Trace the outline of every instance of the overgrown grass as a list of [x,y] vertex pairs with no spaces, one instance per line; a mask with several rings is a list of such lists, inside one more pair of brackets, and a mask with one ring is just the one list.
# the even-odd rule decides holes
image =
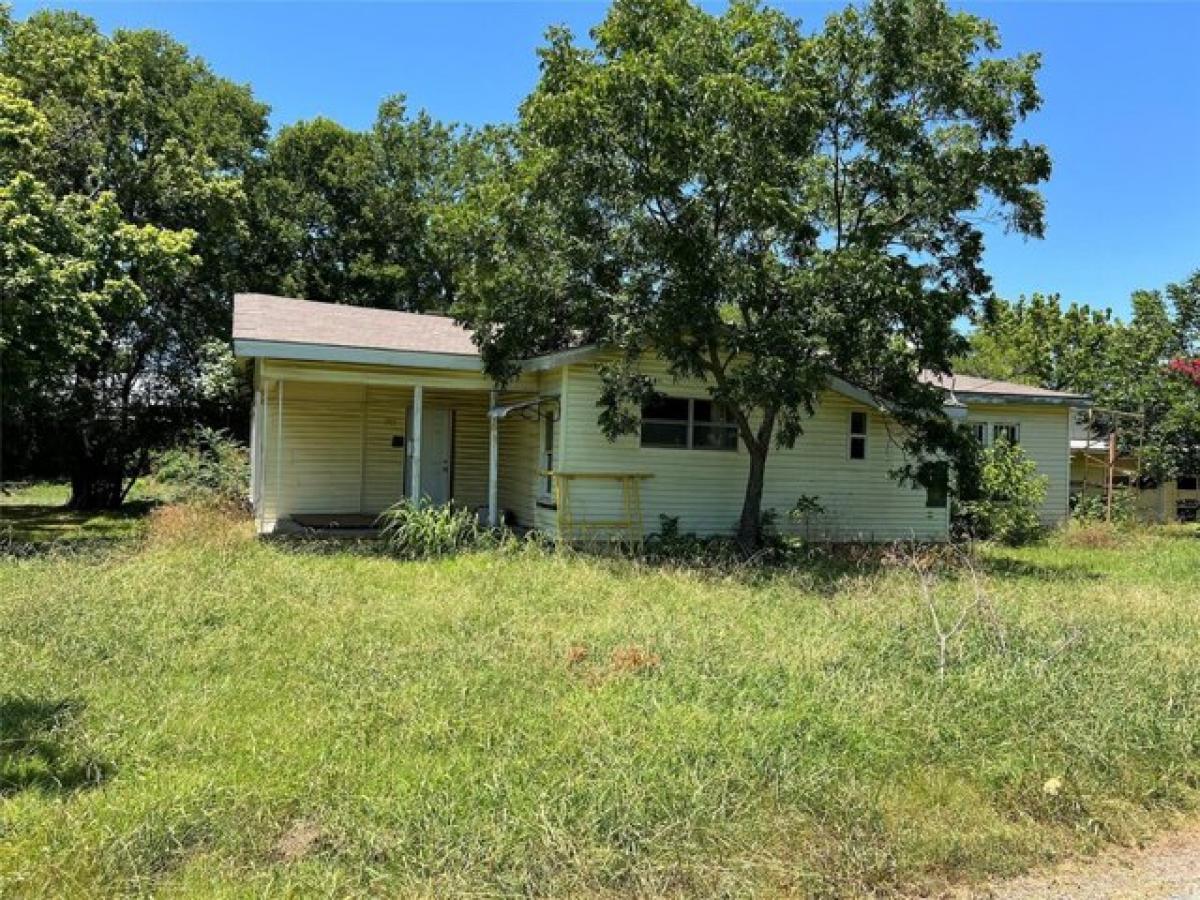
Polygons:
[[[939,678],[936,639],[916,581],[903,570],[831,562],[804,572],[704,574],[520,549],[405,563],[374,554],[254,541],[248,527],[193,508],[166,507],[153,515],[149,538],[95,558],[49,554],[0,564],[0,895],[94,896],[152,892],[203,897],[260,895],[575,896],[851,895],[933,887],[944,881],[1006,873],[1110,840],[1133,840],[1195,806],[1200,786],[1200,543],[1192,532],[1150,535],[1116,548],[1049,545],[987,554],[979,575],[990,602],[951,643],[946,678]],[[938,582],[935,599],[948,620],[974,601],[975,582],[964,574]]]

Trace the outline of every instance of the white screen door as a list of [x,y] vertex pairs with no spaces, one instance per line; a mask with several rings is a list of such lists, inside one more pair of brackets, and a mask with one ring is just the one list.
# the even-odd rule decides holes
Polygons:
[[[422,420],[421,475],[421,494],[434,504],[444,504],[450,500],[450,486],[452,435],[452,415],[450,410],[426,407],[423,411]],[[411,497],[411,451],[406,456],[406,494]],[[408,415],[408,426],[405,432],[412,438],[411,410]]]

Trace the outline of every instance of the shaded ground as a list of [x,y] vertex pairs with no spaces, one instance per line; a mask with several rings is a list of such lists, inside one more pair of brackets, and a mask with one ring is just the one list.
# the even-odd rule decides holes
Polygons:
[[1190,900],[1200,897],[1200,825],[1194,824],[1181,830],[1168,833],[1140,849],[1120,849],[1107,852],[1092,860],[1073,861],[1048,871],[990,885],[985,888],[957,895],[962,900],[1095,900]]
[[0,494],[0,541],[33,542],[90,539],[106,540],[134,537],[143,531],[145,517],[160,502],[149,485],[144,489],[135,488],[135,494],[121,509],[108,511],[79,511],[66,508],[69,489],[65,484],[36,483],[14,489],[10,487]]

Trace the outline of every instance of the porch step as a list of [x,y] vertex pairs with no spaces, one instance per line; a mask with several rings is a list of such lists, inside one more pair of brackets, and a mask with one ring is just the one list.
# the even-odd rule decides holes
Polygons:
[[332,530],[350,529],[355,530],[373,530],[377,528],[377,517],[369,514],[352,513],[342,514],[304,514],[291,516],[292,521],[296,524],[305,528]]

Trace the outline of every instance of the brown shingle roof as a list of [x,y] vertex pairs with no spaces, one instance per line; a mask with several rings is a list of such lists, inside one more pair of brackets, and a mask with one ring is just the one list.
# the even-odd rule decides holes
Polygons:
[[469,331],[448,317],[352,306],[267,295],[246,293],[234,297],[233,339],[400,351],[479,356]]
[[[234,297],[233,335],[234,341],[255,341],[478,357],[478,350],[472,341],[470,331],[448,317],[360,307],[245,292]],[[1061,401],[1087,400],[1080,395],[1009,382],[961,375],[946,377],[923,371],[922,380],[962,394],[1027,397]]]
[[920,375],[922,381],[962,394],[1011,396],[1023,396],[1047,399],[1057,399],[1064,400],[1075,399],[1086,400],[1085,395],[1069,392],[1057,391],[1019,383],[964,375],[945,376],[926,371]]

